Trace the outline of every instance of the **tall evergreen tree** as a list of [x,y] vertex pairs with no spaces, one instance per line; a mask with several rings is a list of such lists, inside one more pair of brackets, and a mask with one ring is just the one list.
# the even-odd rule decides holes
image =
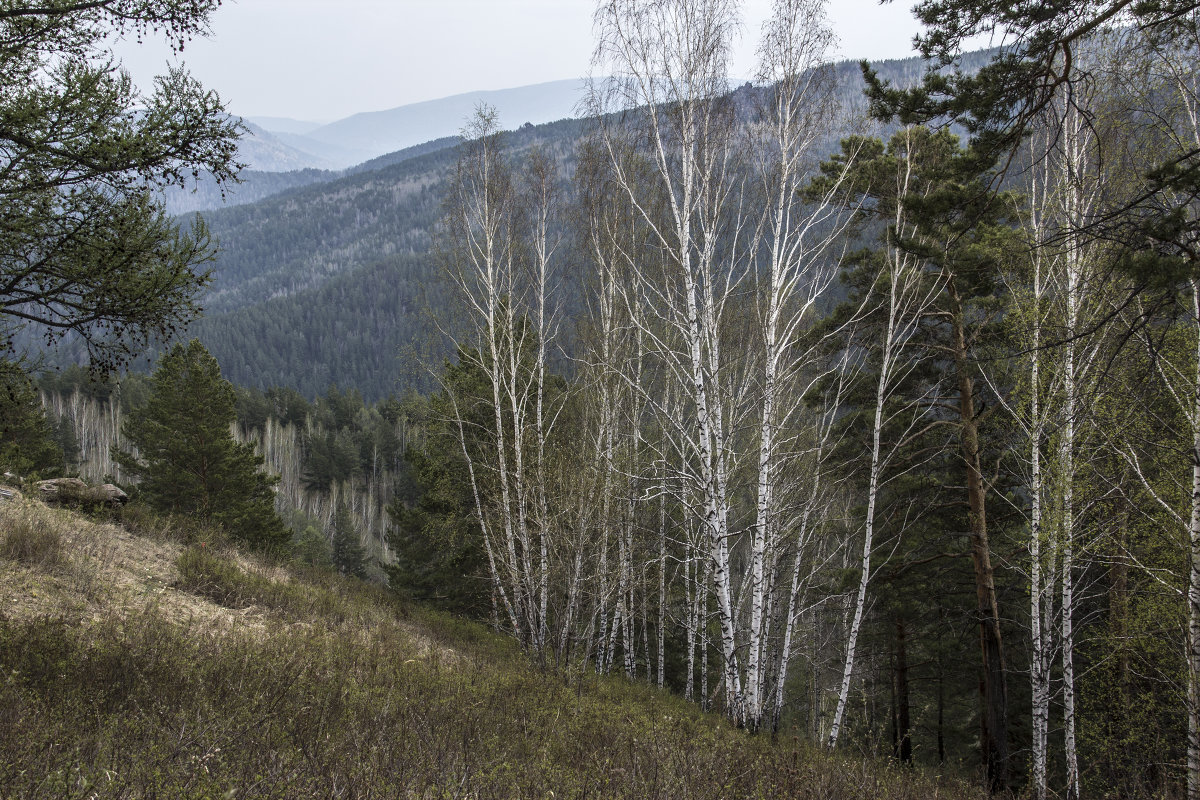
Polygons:
[[342,575],[365,578],[367,558],[348,508],[342,503],[337,506],[333,521],[332,554],[333,565]]
[[[982,663],[980,723],[980,745],[989,783],[997,792],[1008,789],[1011,779],[1006,653],[987,507],[994,483],[984,475],[993,450],[986,424],[997,405],[978,355],[991,337],[998,312],[998,274],[1005,253],[1014,250],[1013,231],[1000,211],[1013,203],[993,203],[985,183],[988,160],[971,148],[962,149],[951,133],[913,126],[896,133],[885,150],[881,142],[844,141],[842,154],[823,166],[824,172],[837,171],[850,152],[859,153],[846,188],[866,219],[889,225],[882,231],[886,245],[914,262],[924,274],[922,319],[905,333],[906,345],[922,352],[923,369],[910,376],[917,403],[927,408],[924,431],[949,430],[956,445],[942,450],[946,486],[965,485],[966,518],[957,522],[965,531],[974,572]],[[848,275],[849,282],[875,279],[869,265],[878,257],[863,253],[854,259],[868,265]]]
[[62,469],[64,458],[62,447],[56,442],[55,433],[43,410],[34,386],[20,365],[6,360],[0,360],[0,468],[22,474],[34,471],[44,474]]
[[264,459],[256,453],[252,444],[236,442],[230,428],[235,419],[235,393],[230,383],[222,378],[218,363],[196,339],[187,344],[177,343],[162,359],[151,379],[151,391],[146,405],[131,410],[121,431],[138,452],[116,452],[117,463],[139,480],[140,493],[151,506],[161,511],[189,514],[219,525],[237,538],[256,545],[270,546],[285,543],[289,534],[274,510],[273,486],[278,479],[261,471]]

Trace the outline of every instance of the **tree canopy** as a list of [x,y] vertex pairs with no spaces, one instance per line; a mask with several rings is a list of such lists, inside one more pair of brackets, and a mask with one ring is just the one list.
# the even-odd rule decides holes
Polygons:
[[277,479],[262,472],[263,458],[256,453],[253,444],[236,442],[230,428],[236,418],[233,386],[223,379],[217,362],[196,339],[187,344],[177,343],[161,360],[151,379],[151,393],[145,406],[131,410],[121,431],[139,453],[119,452],[115,456],[121,467],[140,479],[139,493],[152,507],[165,512],[190,514],[220,525],[237,538],[259,545],[283,544],[289,535],[274,510],[274,485]]
[[18,334],[27,327],[51,344],[72,333],[83,341],[94,366],[112,368],[139,354],[151,339],[169,335],[198,315],[197,294],[209,278],[203,267],[215,254],[215,245],[199,218],[185,229],[164,212],[158,192],[164,187],[182,186],[206,171],[221,185],[235,179],[240,166],[236,159],[241,123],[226,114],[221,99],[179,68],[159,77],[148,94],[138,90],[110,51],[113,37],[161,35],[180,51],[188,40],[206,32],[208,18],[221,0],[41,0],[0,6],[0,349],[16,350]]
[[[908,124],[952,119],[966,126],[977,147],[997,151],[1014,148],[1040,121],[1039,116],[1063,90],[1089,77],[1078,69],[1077,55],[1093,33],[1133,25],[1149,40],[1171,39],[1187,27],[1187,18],[1200,8],[1196,0],[1047,0],[1037,3],[1013,3],[1006,0],[923,0],[914,6],[914,13],[925,29],[916,39],[917,50],[930,62],[922,83],[911,89],[898,89],[878,79],[873,69],[863,63],[873,113]],[[954,67],[967,44],[983,34],[1002,39],[989,64],[974,72]]]

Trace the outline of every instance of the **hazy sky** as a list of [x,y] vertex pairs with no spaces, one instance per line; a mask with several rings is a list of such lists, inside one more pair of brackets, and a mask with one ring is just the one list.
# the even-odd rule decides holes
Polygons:
[[[272,115],[323,121],[476,90],[500,89],[586,75],[593,46],[593,0],[227,0],[212,18],[212,38],[190,42],[181,59],[195,75],[224,98],[233,112],[248,116]],[[881,7],[876,0],[830,0],[829,16],[841,41],[839,55],[849,58],[887,58],[911,55],[911,39],[918,28],[909,10],[913,0],[897,0]],[[173,59],[165,46],[120,43],[116,51],[139,83],[146,84]],[[755,41],[770,0],[747,0],[743,38],[731,72],[738,77],[752,74]]]

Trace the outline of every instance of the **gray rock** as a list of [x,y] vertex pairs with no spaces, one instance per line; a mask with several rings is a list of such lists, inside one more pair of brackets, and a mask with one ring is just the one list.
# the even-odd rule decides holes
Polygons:
[[46,502],[59,502],[87,491],[89,484],[78,478],[58,478],[36,482],[36,486],[39,496]]
[[107,483],[98,488],[105,492],[109,503],[114,506],[123,505],[128,502],[129,498],[126,493],[114,484]]
[[115,507],[125,504],[129,498],[120,488],[112,484],[106,484],[99,486],[92,486],[78,478],[58,478],[40,481],[36,484],[39,496],[48,504],[71,505],[107,505]]

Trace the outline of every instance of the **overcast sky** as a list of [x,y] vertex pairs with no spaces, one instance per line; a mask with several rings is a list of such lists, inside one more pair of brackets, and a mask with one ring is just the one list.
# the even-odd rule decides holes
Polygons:
[[[246,116],[281,116],[327,122],[362,111],[373,111],[478,90],[501,89],[586,75],[593,46],[592,30],[593,0],[226,0],[212,19],[212,37],[191,42],[180,58],[205,85],[219,92],[233,112]],[[875,0],[830,0],[829,15],[840,41],[839,55],[848,58],[893,58],[911,55],[911,41],[918,27],[909,10],[913,0],[898,0],[882,6]],[[119,43],[117,53],[139,84],[145,85],[173,59],[165,45]],[[731,74],[740,77],[752,75],[755,41],[770,0],[747,0],[743,38]]]

